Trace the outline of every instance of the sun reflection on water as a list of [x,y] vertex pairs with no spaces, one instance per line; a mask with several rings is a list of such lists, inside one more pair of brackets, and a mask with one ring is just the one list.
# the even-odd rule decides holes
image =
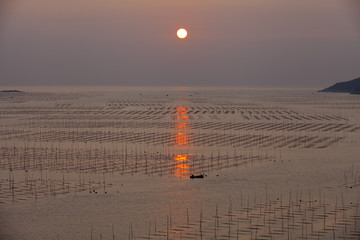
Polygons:
[[175,174],[180,177],[184,177],[188,175],[190,171],[190,165],[186,163],[188,163],[188,159],[189,155],[187,154],[183,154],[185,155],[176,155],[174,159],[174,160],[179,163],[176,166]]
[[[189,130],[189,125],[187,121],[189,118],[188,114],[187,116],[188,111],[188,107],[177,107],[176,111],[176,115],[174,115],[176,133],[175,131],[175,140],[176,146],[183,147],[187,146],[189,143],[189,136],[187,131]],[[179,177],[185,177],[189,175],[190,171],[189,158],[189,154],[179,154],[174,156],[175,164],[175,175]]]
[[176,122],[176,129],[180,129],[178,130],[184,129],[188,129],[189,127],[187,122]]
[[184,132],[180,132],[182,133],[176,133],[176,145],[182,146],[187,145],[188,145],[188,134]]

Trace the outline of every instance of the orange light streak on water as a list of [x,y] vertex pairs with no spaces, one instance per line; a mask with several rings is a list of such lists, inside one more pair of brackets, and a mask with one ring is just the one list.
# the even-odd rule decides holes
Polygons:
[[181,146],[188,145],[189,141],[189,138],[187,133],[176,133],[176,145],[177,145]]
[[186,155],[176,155],[174,159],[179,162],[188,161],[188,154],[184,154]]
[[[187,146],[189,143],[189,136],[186,130],[190,129],[189,128],[188,122],[183,120],[187,120],[190,118],[187,114],[189,108],[187,107],[177,107],[176,109],[176,113],[173,118],[176,120],[175,123],[175,127],[177,131],[175,134],[176,144],[177,146],[181,146],[182,147]],[[179,155],[175,155],[174,160],[176,161],[175,168],[175,175],[179,177],[185,177],[189,175],[190,171],[189,159],[189,155],[187,154],[177,154]]]
[[176,122],[176,129],[183,130],[184,129],[188,129],[189,127],[187,122]]
[[190,171],[190,166],[187,164],[188,160],[188,154],[185,154],[181,155],[176,155],[174,158],[175,161],[180,163],[175,166],[175,175],[179,177],[183,177],[187,176]]

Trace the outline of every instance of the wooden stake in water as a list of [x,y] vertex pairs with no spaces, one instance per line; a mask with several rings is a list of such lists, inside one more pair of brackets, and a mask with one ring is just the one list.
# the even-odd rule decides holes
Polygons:
[[93,228],[91,223],[91,238],[90,239],[92,240],[93,238]]
[[170,230],[172,227],[172,209],[170,204]]
[[214,239],[217,239],[217,217],[215,217],[214,231]]
[[189,225],[189,217],[188,208],[186,209],[187,217],[187,225]]
[[237,228],[236,235],[236,239],[239,240],[239,219],[237,219]]
[[167,235],[167,240],[169,240],[169,217],[167,214],[167,234],[166,237]]
[[132,224],[130,221],[129,231],[128,240],[133,240],[134,239],[133,234]]
[[202,205],[201,205],[200,220],[200,239],[202,240],[203,239],[202,228],[202,220],[203,216],[202,209]]

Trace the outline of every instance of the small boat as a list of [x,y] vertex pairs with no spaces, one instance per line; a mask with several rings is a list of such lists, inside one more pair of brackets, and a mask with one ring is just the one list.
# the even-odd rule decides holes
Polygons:
[[191,175],[190,177],[191,179],[196,178],[204,178],[204,174],[199,174],[201,175]]

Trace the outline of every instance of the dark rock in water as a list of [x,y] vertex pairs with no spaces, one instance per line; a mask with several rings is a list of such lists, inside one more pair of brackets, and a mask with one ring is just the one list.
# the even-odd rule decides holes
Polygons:
[[0,91],[0,92],[9,93],[23,93],[23,91],[17,90],[4,90]]
[[318,91],[321,92],[338,92],[356,94],[360,94],[360,78],[358,78],[350,81],[344,82],[340,82],[333,85],[327,88]]

